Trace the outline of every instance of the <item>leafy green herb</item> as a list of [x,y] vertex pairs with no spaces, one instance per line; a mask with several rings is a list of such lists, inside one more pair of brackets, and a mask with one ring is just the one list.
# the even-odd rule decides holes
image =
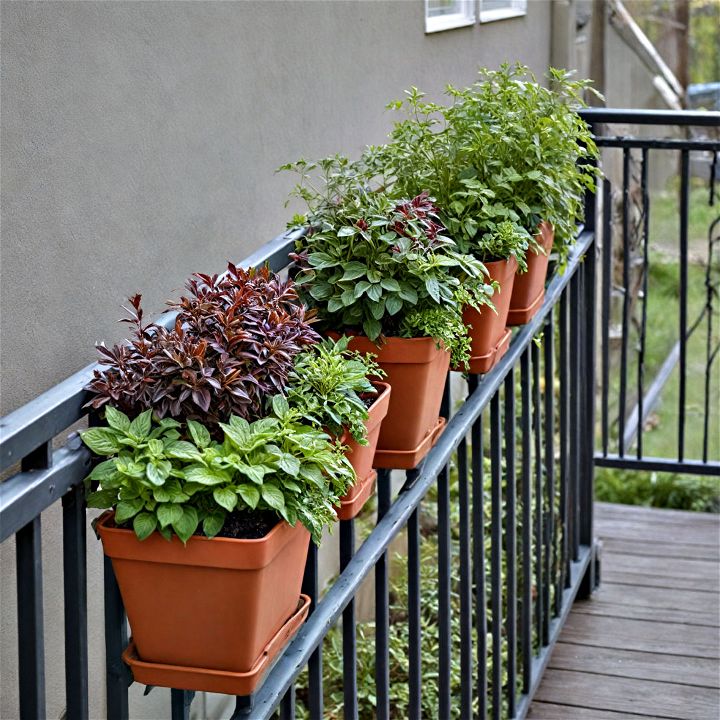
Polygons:
[[223,443],[213,440],[206,427],[195,421],[188,421],[187,433],[192,440],[181,440],[177,422],[167,419],[157,420],[149,409],[130,422],[127,416],[114,409],[107,413],[108,426],[92,428],[82,433],[83,442],[96,454],[111,457],[95,466],[86,481],[97,483],[97,489],[88,495],[88,507],[115,508],[115,520],[121,524],[131,521],[136,534],[142,541],[157,529],[168,540],[174,532],[184,543],[202,526],[205,535],[212,537],[221,530],[228,513],[236,509],[271,510],[291,525],[300,522],[309,530],[315,542],[320,543],[323,528],[336,520],[334,508],[354,480],[354,473],[340,446],[319,429],[303,423],[299,411],[290,408],[284,397],[278,395],[272,403],[273,415],[251,423],[236,415],[220,425],[224,434]]

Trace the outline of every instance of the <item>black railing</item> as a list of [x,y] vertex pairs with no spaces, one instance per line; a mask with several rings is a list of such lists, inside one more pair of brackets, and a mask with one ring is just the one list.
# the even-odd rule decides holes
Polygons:
[[[628,442],[615,459],[609,452],[614,427],[610,421],[610,295],[609,243],[596,245],[595,201],[589,201],[585,228],[580,232],[565,271],[551,278],[543,306],[530,322],[516,331],[507,353],[489,374],[447,381],[443,409],[448,426],[419,468],[407,472],[395,492],[390,471],[378,472],[377,521],[365,538],[368,519],[340,522],[340,573],[327,589],[322,588],[317,550],[311,545],[303,588],[312,598],[312,613],[252,698],[237,698],[235,716],[293,718],[301,702],[311,718],[323,718],[329,688],[341,688],[345,717],[397,717],[397,702],[391,702],[397,683],[404,685],[404,715],[415,719],[431,711],[439,717],[524,717],[574,598],[592,592],[598,567],[593,539],[593,473],[595,464],[648,468],[665,461],[683,472],[701,463],[704,472],[718,473],[718,462],[687,460],[681,444],[673,461],[628,456]],[[62,498],[65,619],[65,666],[67,718],[88,718],[86,523],[82,482],[91,460],[76,436],[54,451],[52,441],[84,416],[85,390],[93,369],[89,366],[2,420],[1,470],[20,464],[20,470],[0,484],[0,542],[15,535],[17,563],[20,717],[45,718],[41,513]],[[105,623],[107,718],[128,718],[128,688],[133,679],[120,657],[128,641],[125,613],[109,560],[105,562]],[[286,267],[295,236],[286,232],[245,260],[244,265],[269,264],[274,271]],[[595,455],[596,298],[601,302],[601,455]],[[623,308],[619,415],[628,423],[629,312]],[[357,617],[356,597],[365,578],[374,577],[374,622]],[[654,119],[645,114],[603,110],[586,112],[588,122],[643,122]],[[717,114],[664,114],[654,120],[677,125],[717,125]],[[366,656],[369,642],[374,664],[372,698],[358,684],[358,652]],[[172,718],[188,718],[192,692],[172,690]],[[681,140],[680,153],[720,149],[716,140]],[[399,574],[391,543],[404,535],[408,548]],[[601,194],[606,203],[601,225],[608,237],[613,225],[607,211],[612,193],[606,180]],[[631,151],[628,138],[603,138],[600,145]],[[596,260],[601,249],[603,286],[597,293]],[[681,308],[681,343],[685,343],[688,327]],[[638,398],[643,398],[643,369],[640,361]],[[688,193],[685,160],[680,191]],[[464,400],[455,406],[450,395],[459,390]],[[394,610],[398,596],[405,598],[401,613]],[[406,653],[397,661],[398,636]],[[330,633],[343,636],[328,649]],[[687,275],[680,283],[681,300],[687,289]],[[648,140],[633,140],[644,154]],[[687,241],[679,247],[687,267]],[[680,214],[687,229],[687,202]]]

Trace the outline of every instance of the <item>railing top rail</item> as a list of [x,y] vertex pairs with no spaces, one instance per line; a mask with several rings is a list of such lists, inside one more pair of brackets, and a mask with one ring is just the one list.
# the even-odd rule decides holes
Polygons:
[[[0,472],[9,468],[42,444],[50,440],[88,413],[82,408],[88,398],[84,388],[91,379],[95,369],[100,367],[96,362],[80,370],[24,405],[0,419]],[[281,234],[261,247],[239,263],[245,267],[255,267],[267,263],[273,271],[279,271],[288,264],[288,253],[292,251],[296,239],[304,232],[296,229]],[[161,315],[156,322],[167,327],[173,324],[176,313],[170,311]]]
[[586,108],[579,111],[580,116],[589,123],[603,123],[610,124],[614,123],[652,125],[699,126],[712,127],[720,127],[720,112],[713,111],[665,110],[647,110],[612,108]]

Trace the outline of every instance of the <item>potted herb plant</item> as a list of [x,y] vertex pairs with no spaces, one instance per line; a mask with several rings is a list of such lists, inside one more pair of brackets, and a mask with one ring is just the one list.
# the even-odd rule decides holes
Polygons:
[[[286,398],[296,362],[319,341],[292,283],[265,271],[245,271],[230,265],[225,276],[196,275],[188,282],[189,295],[173,305],[179,314],[172,330],[144,321],[139,295],[131,299],[130,323],[135,328],[131,342],[110,348],[100,347],[102,365],[88,388],[93,395],[89,405],[104,412],[105,425],[90,428],[81,435],[92,452],[107,458],[90,473],[88,507],[111,508],[96,524],[106,553],[112,560],[133,633],[133,644],[125,656],[139,682],[246,695],[257,685],[265,669],[307,613],[307,600],[298,603],[309,538],[319,543],[323,529],[337,518],[334,509],[356,478],[342,446]],[[337,403],[333,407],[339,423],[358,421],[357,415]],[[331,361],[336,349],[327,346],[324,351]],[[361,372],[359,359],[353,359],[352,371]]]
[[329,338],[299,354],[289,377],[287,396],[290,406],[298,411],[303,419],[325,429],[346,448],[346,455],[355,471],[357,481],[341,499],[338,514],[339,519],[351,519],[358,514],[372,492],[375,475],[372,468],[382,422],[388,412],[391,388],[387,383],[369,380],[370,376],[381,378],[385,374],[370,356],[349,350],[350,337],[342,337],[336,341]]
[[300,162],[282,167],[299,173],[301,180],[293,193],[306,201],[310,213],[294,220],[307,225],[306,235],[297,242],[298,285],[302,299],[318,311],[318,325],[323,331],[354,336],[349,348],[375,353],[392,389],[389,411],[380,431],[375,467],[414,467],[430,448],[441,426],[438,417],[446,373],[450,363],[461,365],[469,359],[470,340],[464,327],[458,293],[478,307],[490,302],[481,262],[460,252],[446,235],[433,202],[424,192],[410,199],[399,199],[376,184],[364,163],[350,163],[343,157],[334,157],[315,163]]

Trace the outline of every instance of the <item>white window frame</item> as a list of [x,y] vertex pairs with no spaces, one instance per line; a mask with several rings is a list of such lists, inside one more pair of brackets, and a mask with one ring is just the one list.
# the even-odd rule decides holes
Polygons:
[[429,0],[425,0],[425,32],[428,34],[457,28],[470,26],[475,24],[477,18],[476,13],[476,4],[475,0],[459,0],[461,9],[460,12],[439,16],[430,16],[429,11]]
[[484,0],[479,0],[480,5],[479,18],[479,23],[484,23],[524,16],[527,14],[527,8],[528,0],[510,0],[508,7],[487,10],[483,10]]

